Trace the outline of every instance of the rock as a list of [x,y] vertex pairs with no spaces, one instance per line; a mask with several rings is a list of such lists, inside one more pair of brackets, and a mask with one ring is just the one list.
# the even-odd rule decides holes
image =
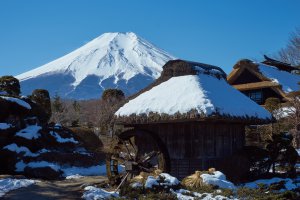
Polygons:
[[50,167],[43,167],[37,168],[25,167],[24,172],[24,173],[26,177],[37,178],[49,180],[54,180],[61,179],[62,177],[62,171],[58,170],[58,171],[55,170]]
[[16,152],[13,152],[5,149],[1,149],[0,152],[0,166],[1,164],[0,170],[0,174],[15,174],[15,165],[17,161],[17,156]]

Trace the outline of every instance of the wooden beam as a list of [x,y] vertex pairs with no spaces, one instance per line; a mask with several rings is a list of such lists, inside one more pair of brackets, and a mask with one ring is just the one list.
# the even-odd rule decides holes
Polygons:
[[240,91],[244,91],[249,90],[258,89],[274,87],[282,87],[277,83],[269,81],[261,81],[263,82],[249,83],[245,84],[231,85],[235,88]]

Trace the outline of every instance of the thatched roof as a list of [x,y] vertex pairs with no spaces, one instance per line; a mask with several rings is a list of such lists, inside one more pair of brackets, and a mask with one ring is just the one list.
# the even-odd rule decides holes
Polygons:
[[279,70],[288,71],[286,72],[291,72],[295,70],[299,70],[298,68],[293,66],[290,64],[279,61],[268,57],[269,56],[264,55],[265,60],[261,63],[268,65],[277,67]]
[[212,120],[239,121],[245,123],[263,123],[272,119],[270,113],[229,85],[226,80],[226,74],[221,68],[210,65],[182,60],[173,60],[166,63],[163,67],[163,71],[160,77],[151,85],[130,98],[115,114],[117,122],[123,124],[150,123],[154,123],[182,121]]
[[[263,88],[270,88],[280,95],[285,99],[288,100],[288,93],[300,90],[299,84],[300,80],[300,76],[290,72],[297,68],[293,67],[289,65],[266,57],[266,58],[270,59],[260,63],[256,63],[250,60],[245,59],[239,61],[234,65],[233,69],[227,78],[228,82],[232,85],[237,89],[241,91],[249,90],[253,90]],[[246,70],[260,80],[260,82],[252,83],[239,84],[235,84],[235,80]],[[272,63],[277,66],[266,65]]]

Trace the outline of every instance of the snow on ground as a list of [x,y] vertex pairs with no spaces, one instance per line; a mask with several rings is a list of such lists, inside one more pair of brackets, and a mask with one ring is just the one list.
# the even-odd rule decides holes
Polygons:
[[278,83],[283,86],[282,87],[283,91],[287,93],[294,91],[296,91],[300,89],[298,83],[300,82],[300,78],[299,75],[288,73],[290,72],[283,71],[276,68],[276,67],[264,65],[265,64],[259,64],[259,71],[266,77],[272,80],[273,82]]
[[102,175],[106,175],[106,165],[96,165],[98,166],[93,166],[85,168],[81,167],[74,167],[64,168],[60,169],[64,172],[64,176],[68,176],[72,175],[77,174],[85,176],[91,176]]
[[219,186],[221,188],[230,189],[234,189],[236,188],[234,184],[226,179],[226,177],[223,173],[219,171],[216,171],[212,173],[214,174],[202,174],[201,177],[203,179],[203,183],[212,185]]
[[56,138],[56,141],[60,143],[64,143],[69,142],[77,144],[79,142],[75,140],[74,140],[73,136],[72,138],[63,138],[57,133],[53,131],[48,132],[54,137]]
[[[152,176],[148,176],[148,177],[145,183],[145,188],[152,188],[154,186],[159,186],[157,185],[166,186],[173,186],[181,184],[177,178],[170,175],[166,173],[162,173],[156,178]],[[163,178],[163,182],[160,181],[161,178]]]
[[0,96],[0,98],[4,99],[8,101],[14,102],[25,108],[29,110],[31,109],[31,106],[26,102],[22,100],[17,98],[4,96]]
[[228,115],[236,117],[258,117],[264,119],[270,119],[271,117],[270,113],[228,84],[225,80],[221,79],[220,80],[212,76],[201,73],[197,75],[190,75],[175,77],[173,77],[167,81],[160,84],[145,92],[128,102],[115,113],[118,116],[128,116],[132,114],[140,115],[143,114],[148,114],[151,112],[155,113],[172,115],[178,112],[183,114],[195,109],[201,114],[208,116],[216,112],[224,115]]
[[0,95],[7,95],[9,94],[5,91],[0,91]]
[[24,163],[23,161],[18,161],[20,162],[16,163],[15,168],[16,166],[16,172],[19,172],[24,171],[25,167],[28,167],[26,166],[33,168],[45,167],[49,167],[56,171],[58,171],[60,168],[57,164],[51,163],[45,161],[35,162]]
[[294,182],[293,184],[293,180],[289,178],[284,179],[282,178],[275,178],[277,177],[270,179],[265,179],[255,180],[257,181],[247,183],[242,186],[245,187],[249,188],[254,189],[258,188],[258,184],[263,184],[269,186],[272,184],[282,182],[280,181],[285,181],[285,188],[288,190],[296,189],[298,187]]
[[277,120],[283,118],[289,117],[290,116],[296,112],[296,109],[293,107],[283,107],[278,109],[274,112],[273,116],[274,114],[274,116]]
[[0,197],[4,196],[6,193],[12,190],[14,190],[22,187],[26,187],[35,183],[35,181],[34,180],[26,179],[14,179],[8,178],[6,179],[1,179],[0,182]]
[[177,196],[178,200],[194,200],[196,197],[196,199],[207,200],[228,200],[231,199],[224,196],[220,195],[215,195],[215,196],[209,193],[203,193],[201,194],[196,192],[192,192],[187,190],[181,189],[175,191],[173,190],[170,191]]
[[76,167],[74,166],[70,167],[65,166],[61,166],[55,163],[45,162],[47,161],[34,162],[24,163],[23,161],[19,161],[16,165],[16,171],[18,172],[23,171],[25,167],[37,168],[46,167],[50,167],[54,170],[57,171],[61,170],[63,172],[63,176],[66,177],[73,175],[91,176],[102,175],[106,175],[106,165],[99,165],[87,167]]
[[78,174],[76,174],[74,175],[66,176],[65,178],[69,180],[72,179],[79,179],[85,177]]
[[5,130],[11,128],[11,124],[4,123],[0,123],[0,130]]
[[119,197],[119,193],[114,191],[110,192],[103,189],[97,188],[92,186],[88,186],[84,188],[85,192],[83,194],[82,198],[86,199],[87,200],[97,200],[106,199],[114,197]]
[[23,129],[16,133],[16,136],[19,136],[30,140],[39,138],[41,136],[39,132],[42,128],[41,126],[35,125],[30,125],[32,126],[28,126],[24,129]]
[[5,149],[16,152],[17,153],[21,153],[21,152],[25,153],[24,155],[26,156],[35,157],[39,155],[40,154],[32,153],[27,147],[21,146],[19,148],[19,146],[14,143],[9,145],[8,145],[2,148]]

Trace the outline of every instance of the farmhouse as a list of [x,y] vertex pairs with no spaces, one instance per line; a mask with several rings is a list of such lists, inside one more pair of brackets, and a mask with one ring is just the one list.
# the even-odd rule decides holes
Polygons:
[[[118,134],[127,150],[133,140],[136,147],[129,154],[128,160],[123,152],[117,152],[123,155],[122,159],[129,161],[149,160],[156,156],[157,160],[157,164],[146,163],[144,162],[140,164],[142,169],[152,169],[156,167],[168,172],[177,177],[182,178],[192,173],[196,170],[206,170],[211,167],[216,167],[222,169],[222,162],[243,148],[245,141],[245,126],[248,124],[260,124],[269,123],[271,119],[271,115],[266,110],[249,99],[227,83],[226,79],[226,75],[221,68],[205,64],[181,60],[173,60],[166,63],[163,67],[163,71],[159,79],[148,87],[134,96],[123,106],[115,113],[116,123],[123,126],[129,130]],[[111,176],[115,174],[116,169],[115,165],[111,171],[108,164],[108,175]],[[135,136],[134,140],[128,139]],[[111,163],[114,159],[119,160],[112,157]],[[123,149],[119,147],[117,149]]]
[[230,84],[237,89],[256,102],[261,105],[264,105],[267,98],[274,97],[279,99],[283,103],[289,101],[289,93],[300,90],[298,83],[300,82],[300,76],[292,72],[300,69],[291,66],[291,65],[274,60],[265,56],[265,60],[261,63],[256,63],[249,60],[241,60],[234,65],[233,69],[227,78],[229,84]]

